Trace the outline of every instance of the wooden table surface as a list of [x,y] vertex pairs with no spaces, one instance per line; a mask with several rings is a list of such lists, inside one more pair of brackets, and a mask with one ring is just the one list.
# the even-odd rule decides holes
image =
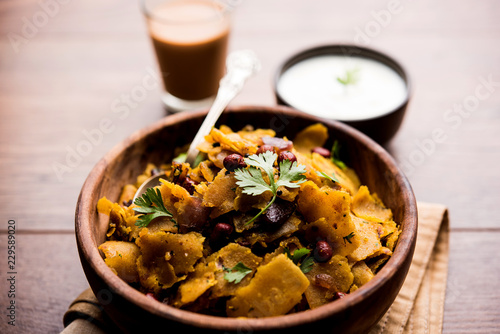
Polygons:
[[[62,317],[70,302],[88,286],[78,258],[74,234],[74,210],[79,190],[92,167],[107,151],[134,131],[164,117],[158,89],[148,90],[145,96],[136,99],[131,95],[157,67],[137,0],[110,0],[1,0],[0,5],[0,243],[0,302],[1,308],[0,333],[58,333],[63,329]],[[491,333],[500,331],[500,123],[500,1],[367,0],[357,1],[226,0],[235,10],[230,49],[251,48],[262,59],[263,69],[231,104],[275,105],[272,87],[273,73],[281,61],[299,49],[320,44],[343,42],[369,46],[385,51],[403,63],[411,75],[414,92],[403,126],[387,148],[407,173],[419,201],[443,203],[449,207],[451,223],[450,258],[443,328],[445,333]],[[7,242],[9,221],[16,226],[16,328],[7,324],[8,283]],[[112,124],[110,131],[95,136],[101,122]],[[440,130],[444,140],[435,140],[432,135]],[[95,135],[92,145],[85,145],[90,134]]]

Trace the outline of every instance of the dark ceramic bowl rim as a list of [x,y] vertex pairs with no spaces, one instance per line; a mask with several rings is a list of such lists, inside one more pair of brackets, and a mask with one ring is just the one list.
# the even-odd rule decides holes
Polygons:
[[[401,63],[385,53],[376,49],[358,46],[353,44],[329,44],[325,45],[321,45],[308,48],[302,50],[285,59],[278,67],[275,73],[273,85],[274,92],[278,100],[284,101],[289,106],[296,108],[281,95],[278,90],[278,86],[281,76],[292,66],[306,59],[326,55],[343,55],[369,59],[375,60],[380,62],[394,70],[404,80],[407,89],[405,98],[400,104],[384,113],[375,116],[364,118],[349,120],[333,118],[324,118],[335,120],[342,122],[353,122],[368,121],[384,117],[398,111],[408,103],[412,94],[412,86],[409,74]],[[359,54],[349,54],[345,50],[358,50]],[[314,116],[318,115],[310,114]]]
[[[96,208],[90,207],[92,191],[99,187],[99,180],[95,175],[106,170],[108,161],[112,161],[120,156],[126,149],[137,141],[163,128],[167,121],[183,122],[193,118],[202,117],[206,114],[207,110],[179,113],[162,119],[143,129],[136,132],[109,151],[93,168],[83,186],[78,199],[75,217],[75,232],[80,256],[84,258],[90,267],[113,291],[124,299],[148,312],[165,319],[191,325],[200,328],[222,331],[233,331],[241,329],[264,330],[280,329],[302,324],[310,323],[327,318],[332,314],[345,310],[358,303],[362,303],[365,298],[375,293],[378,287],[382,286],[396,274],[398,268],[402,266],[406,258],[413,255],[413,248],[416,238],[417,215],[416,210],[416,201],[409,181],[390,155],[381,146],[365,135],[353,128],[340,122],[332,120],[325,120],[318,117],[303,113],[291,108],[282,106],[268,107],[242,106],[227,109],[231,112],[250,112],[255,109],[264,110],[271,113],[288,113],[297,118],[304,117],[315,121],[324,123],[335,130],[344,132],[349,136],[365,145],[373,147],[387,166],[396,171],[395,178],[399,186],[410,194],[405,206],[401,223],[405,223],[400,239],[393,254],[389,260],[373,279],[343,299],[332,302],[315,309],[276,317],[239,319],[205,315],[175,308],[152,299],[129,285],[115,274],[111,270],[105,263],[96,246],[91,248],[89,253],[84,245],[91,245],[96,242],[93,239],[89,214],[84,214],[83,220],[79,219],[80,213],[87,213]],[[411,235],[412,227],[415,232]]]

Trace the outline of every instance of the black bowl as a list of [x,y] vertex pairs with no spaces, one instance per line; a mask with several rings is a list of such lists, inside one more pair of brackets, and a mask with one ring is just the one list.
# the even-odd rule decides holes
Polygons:
[[396,134],[403,120],[411,94],[411,85],[408,73],[405,70],[402,65],[391,57],[379,51],[353,45],[347,45],[337,44],[335,45],[327,45],[310,48],[300,52],[286,59],[277,69],[274,79],[274,90],[278,105],[279,104],[297,108],[282,97],[279,93],[277,87],[282,74],[294,65],[306,59],[324,55],[342,55],[348,57],[352,56],[356,57],[372,59],[388,66],[401,76],[405,83],[407,88],[407,93],[405,99],[400,105],[384,114],[370,118],[352,121],[341,121],[361,131],[376,141],[380,144],[385,144]]

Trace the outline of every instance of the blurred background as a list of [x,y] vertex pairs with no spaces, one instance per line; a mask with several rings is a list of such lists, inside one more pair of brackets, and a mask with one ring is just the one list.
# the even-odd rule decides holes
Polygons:
[[[451,221],[450,268],[444,322],[444,332],[500,332],[500,262],[495,260],[500,252],[500,179],[498,172],[500,155],[500,1],[367,0],[352,2],[325,0],[307,1],[293,0],[223,0],[234,8],[233,27],[229,44],[229,50],[253,49],[262,61],[262,72],[249,80],[232,105],[275,105],[273,82],[275,70],[288,56],[304,48],[329,43],[347,43],[376,48],[399,60],[411,75],[413,95],[403,124],[397,135],[386,147],[407,174],[419,201],[436,202],[449,206]],[[154,53],[137,0],[22,0],[1,0],[0,5],[0,168],[1,245],[0,272],[4,275],[7,219],[15,219],[18,236],[18,331],[36,328],[36,332],[55,333],[62,329],[62,316],[69,304],[87,285],[79,260],[74,239],[74,210],[80,188],[91,169],[105,153],[133,132],[165,116],[160,99],[161,81],[156,89],[143,89],[158,71]],[[10,330],[2,319],[0,331]],[[433,137],[437,130],[441,135],[439,141]],[[5,299],[2,281],[1,300]]]

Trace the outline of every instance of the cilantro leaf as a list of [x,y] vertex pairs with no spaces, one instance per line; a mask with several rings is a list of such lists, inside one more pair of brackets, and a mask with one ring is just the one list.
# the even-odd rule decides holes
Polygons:
[[[306,181],[306,177],[304,174],[306,171],[306,167],[303,165],[298,165],[296,161],[292,163],[290,160],[285,160],[280,163],[280,171],[279,178],[276,183],[276,189],[280,186],[284,186],[290,188],[299,188],[300,184]],[[295,183],[291,183],[295,181]]]
[[[310,250],[306,248],[301,248],[294,251],[293,255],[291,255],[289,250],[286,246],[284,250],[287,255],[295,264],[299,266],[299,267],[303,273],[308,273],[312,268],[313,263],[314,265],[314,259],[310,254]],[[307,256],[304,260],[300,261],[305,257],[303,256]]]
[[[242,168],[235,170],[234,175],[237,180],[236,184],[242,188],[242,192],[254,196],[259,195],[270,190],[273,196],[269,203],[255,216],[244,225],[248,225],[253,222],[269,208],[276,199],[277,195],[278,187],[283,186],[291,188],[296,188],[305,181],[306,176],[302,175],[307,171],[305,165],[299,165],[295,162],[293,163],[289,160],[285,160],[279,163],[280,172],[276,181],[275,174],[274,163],[277,158],[277,154],[272,151],[267,151],[261,154],[252,155],[245,159],[245,163],[249,166],[247,170]],[[262,172],[266,173],[269,179],[269,184],[264,180]]]
[[132,209],[141,214],[135,224],[136,226],[145,227],[154,219],[160,217],[167,217],[174,221],[172,213],[170,213],[164,205],[160,190],[157,188],[148,188],[144,194],[136,199],[133,203],[138,206]]
[[285,247],[284,250],[288,257],[289,258],[296,264],[298,264],[301,258],[308,254],[310,253],[310,250],[306,248],[301,248],[294,251],[293,256],[290,252],[288,247]]
[[274,170],[273,165],[277,158],[277,154],[272,151],[267,151],[259,155],[255,154],[245,158],[245,163],[250,166],[262,168],[266,173],[270,179],[271,183],[274,183]]
[[237,284],[240,283],[243,278],[248,274],[252,272],[252,269],[245,266],[242,262],[238,262],[233,268],[224,268],[225,271],[229,271],[224,275],[224,279],[228,281],[229,282]]
[[296,263],[298,263],[300,260],[302,258],[310,253],[310,250],[306,248],[300,248],[295,251],[292,257],[292,261]]
[[187,157],[187,153],[183,152],[185,153],[181,153],[171,161],[174,161],[178,163],[183,163],[185,162]]
[[336,177],[335,174],[332,174],[331,176],[321,171],[317,171],[317,175],[320,175],[318,176],[326,178],[336,183],[340,182],[339,181]]
[[247,169],[239,169],[235,171],[235,176],[238,181],[235,183],[239,186],[243,188],[243,193],[250,195],[255,196],[259,195],[267,191],[272,191],[270,185],[265,182],[263,178],[260,170],[252,166]]
[[196,168],[202,161],[206,160],[206,154],[200,152],[196,157],[194,162],[193,163],[191,167],[194,168]]
[[308,256],[305,260],[303,260],[299,267],[304,274],[305,274],[311,271],[314,263],[314,259],[312,256]]
[[344,241],[344,245],[346,242],[346,241],[350,243],[351,245],[352,243],[350,239],[354,237],[355,236],[354,232],[352,232],[346,236],[342,237]]
[[355,84],[358,80],[359,79],[358,74],[359,69],[357,68],[353,68],[355,69],[347,70],[346,72],[344,76],[345,77],[337,77],[337,81],[342,84],[346,86],[350,84]]
[[332,145],[331,156],[332,162],[338,166],[339,168],[343,169],[347,168],[346,164],[340,159],[340,147],[341,147],[338,141],[339,140],[335,140],[333,146]]

